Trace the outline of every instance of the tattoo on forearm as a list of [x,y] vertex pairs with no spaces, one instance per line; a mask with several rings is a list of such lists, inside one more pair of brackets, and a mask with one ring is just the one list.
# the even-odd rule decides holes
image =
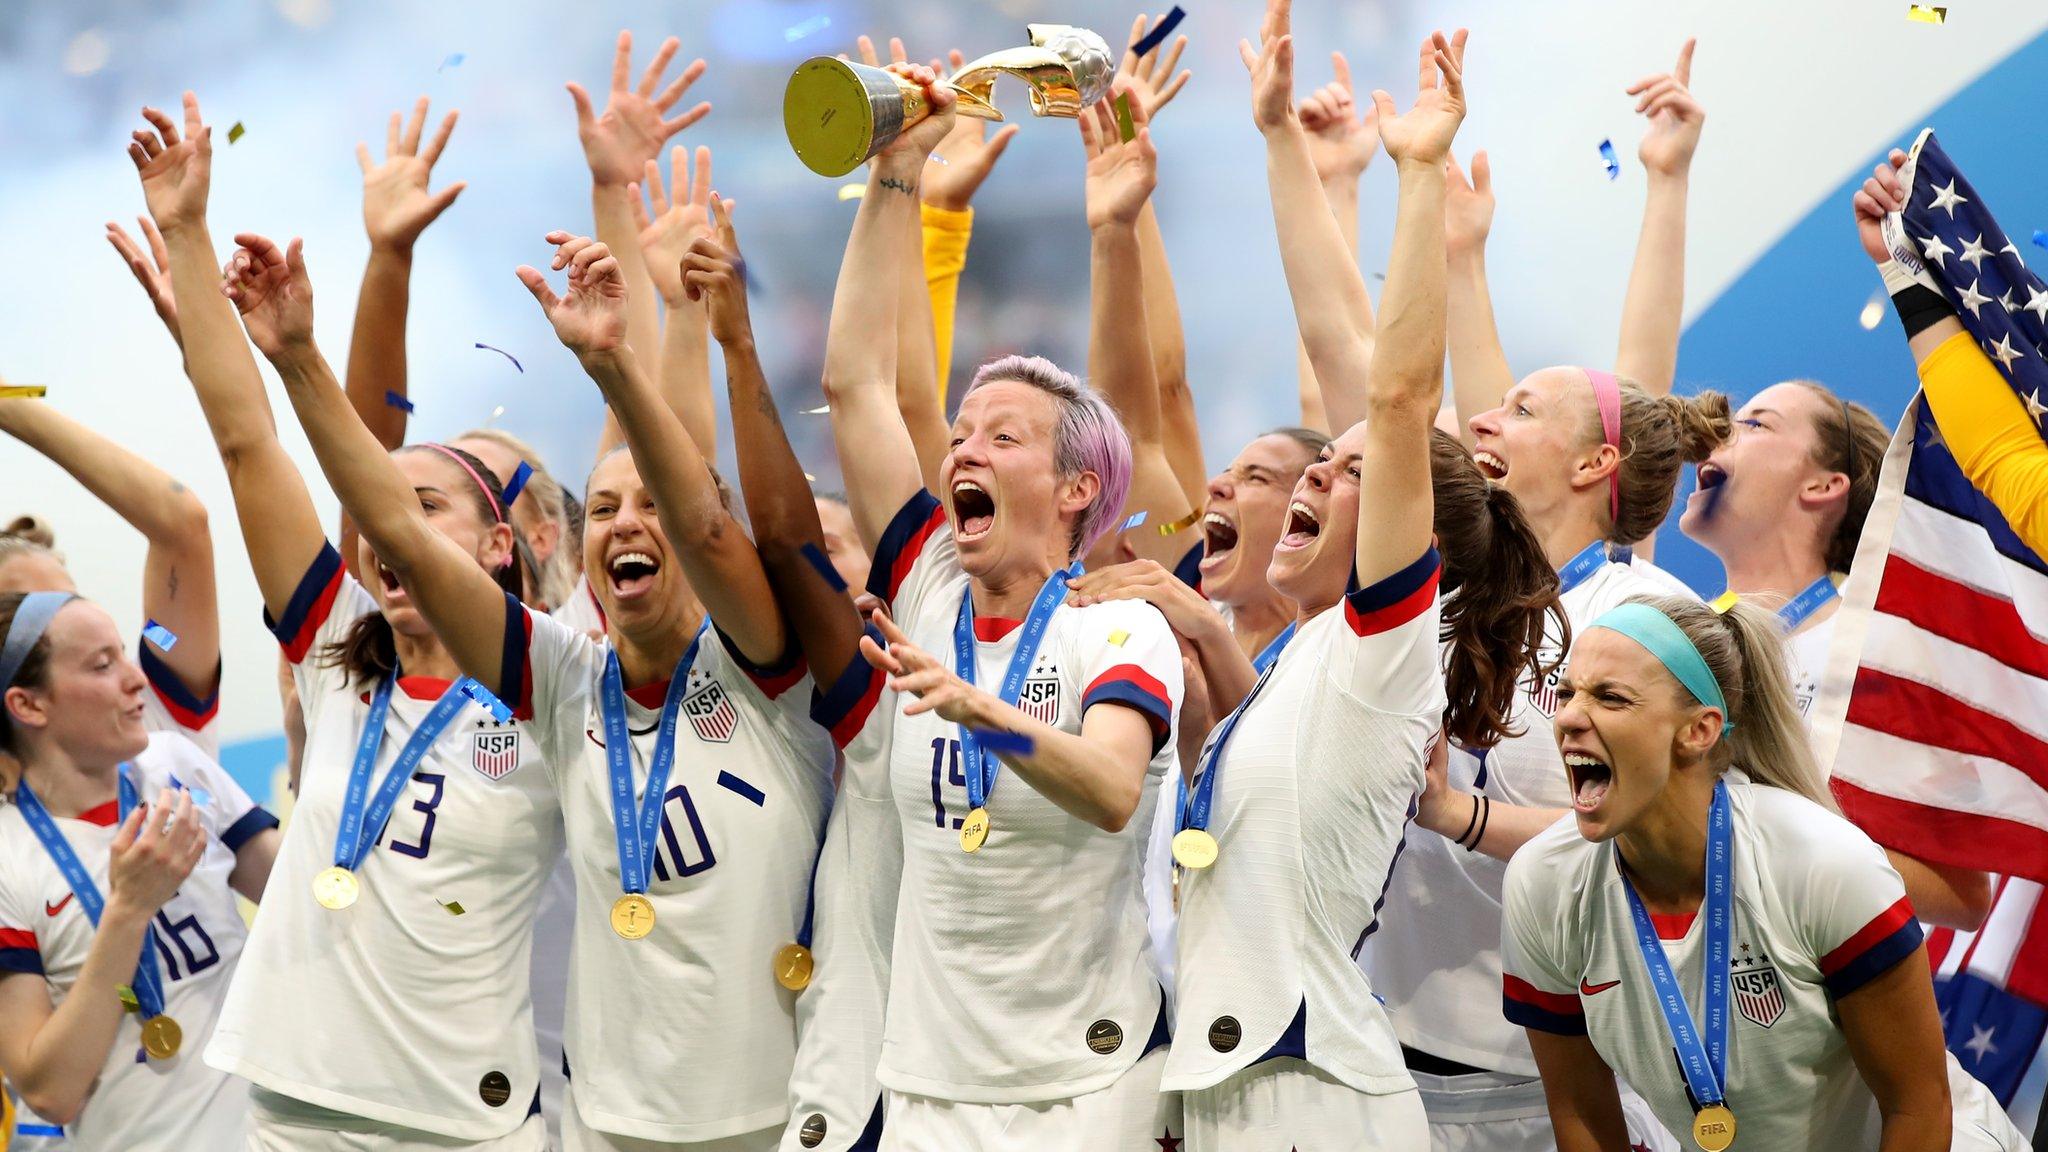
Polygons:
[[173,567],[167,575],[167,598],[174,600],[179,590],[179,579],[176,571]]
[[916,195],[915,185],[909,182],[889,177],[882,177],[878,182],[880,187],[899,192],[906,195]]

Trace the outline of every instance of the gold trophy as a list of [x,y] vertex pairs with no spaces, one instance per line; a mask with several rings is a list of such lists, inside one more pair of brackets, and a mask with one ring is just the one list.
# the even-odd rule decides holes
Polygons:
[[[837,178],[854,170],[931,112],[922,89],[888,70],[820,55],[801,63],[785,88],[785,131],[801,161],[818,174]],[[1073,118],[1108,94],[1116,65],[1105,41],[1094,32],[1069,25],[1028,25],[1031,46],[1004,49],[968,63],[947,83],[958,96],[957,114],[992,121],[1005,120],[991,100],[998,75],[1012,75],[1027,84],[1033,115]]]

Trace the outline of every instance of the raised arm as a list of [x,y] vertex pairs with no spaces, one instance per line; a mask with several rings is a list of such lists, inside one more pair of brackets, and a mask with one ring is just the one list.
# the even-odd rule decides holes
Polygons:
[[[613,253],[628,291],[631,310],[627,338],[642,364],[661,364],[660,302],[650,283],[634,224],[630,184],[642,179],[647,162],[658,159],[661,147],[671,137],[709,113],[710,103],[700,103],[674,118],[664,118],[706,69],[700,57],[657,94],[662,75],[680,47],[673,36],[662,42],[635,89],[630,84],[632,34],[622,29],[617,40],[607,102],[602,113],[596,113],[587,90],[573,81],[566,86],[575,104],[579,135],[592,178],[592,200],[596,237]],[[615,419],[608,412],[599,444],[600,456],[623,440]]]
[[1688,88],[1696,40],[1688,38],[1671,73],[1650,76],[1633,83],[1626,91],[1639,99],[1635,110],[1648,118],[1648,127],[1638,152],[1649,180],[1642,226],[1625,301],[1614,371],[1643,385],[1652,394],[1667,394],[1673,386],[1683,310],[1686,215],[1690,165],[1700,139],[1705,113]]
[[743,261],[727,204],[716,200],[717,238],[700,237],[684,260],[686,283],[709,313],[713,334],[723,350],[741,487],[760,560],[808,662],[821,683],[828,683],[855,658],[862,625],[849,597],[832,585],[805,554],[825,555],[825,540],[814,497],[781,423],[757,353],[747,303]]
[[106,224],[108,242],[123,260],[149,299],[159,318],[182,353],[182,339],[171,285],[168,250],[154,222],[146,216],[137,216],[138,228],[147,241],[147,251],[116,222],[110,221]]
[[[716,458],[716,413],[712,396],[706,314],[702,301],[691,299],[684,289],[682,263],[694,241],[710,234],[712,155],[708,146],[695,149],[695,169],[692,175],[687,150],[677,145],[670,153],[671,177],[665,186],[656,161],[646,162],[643,183],[629,186],[629,200],[638,232],[639,247],[652,285],[665,310],[659,380],[661,395],[685,426],[700,453],[709,458]],[[654,211],[651,218],[640,194],[644,185]]]
[[[1120,415],[1131,442],[1133,471],[1126,511],[1144,511],[1155,525],[1185,520],[1191,506],[1164,452],[1161,406],[1146,317],[1137,224],[1156,180],[1156,152],[1141,102],[1132,96],[1129,80],[1118,80],[1113,95],[1080,115],[1080,131],[1089,158],[1086,171],[1087,219],[1091,235],[1091,286],[1090,377]],[[1129,535],[1122,543],[1113,535],[1098,545],[1091,562],[1097,566],[1120,558],[1117,549],[1127,546],[1139,557],[1171,566],[1186,549],[1178,539],[1148,531]],[[1122,140],[1113,101],[1126,101],[1135,133],[1129,141]]]
[[[1341,52],[1331,52],[1334,80],[1301,102],[1299,114],[1324,197],[1344,239],[1345,250],[1356,264],[1359,246],[1360,180],[1379,146],[1377,111],[1370,101],[1357,102],[1348,61]],[[1323,405],[1323,393],[1304,346],[1297,342],[1297,354],[1302,426],[1328,432],[1344,430],[1330,427]],[[1352,318],[1370,346],[1375,327],[1369,296],[1362,295],[1351,303],[1360,310]]]
[[673,411],[664,402],[627,342],[627,289],[617,263],[603,243],[557,231],[546,236],[557,247],[553,265],[567,270],[569,293],[558,297],[538,270],[523,265],[517,273],[543,309],[563,344],[576,354],[618,418],[634,460],[655,501],[662,529],[683,565],[693,590],[721,629],[748,660],[762,666],[776,665],[786,653],[786,635],[781,615],[755,549],[734,517],[723,507],[710,468]]
[[904,132],[871,162],[867,189],[859,205],[838,278],[828,334],[823,381],[851,511],[865,547],[874,550],[893,515],[924,486],[912,438],[898,408],[896,390],[900,262],[907,250],[902,233],[917,228],[918,189],[929,154],[952,128],[954,96],[927,66],[895,65],[900,74],[923,86],[933,114]]
[[1323,195],[1305,134],[1292,100],[1291,2],[1269,0],[1258,50],[1241,40],[1240,55],[1252,77],[1254,121],[1266,139],[1268,172],[1280,249],[1300,335],[1319,384],[1331,429],[1340,432],[1364,418],[1366,379],[1373,351],[1372,334],[1359,325],[1358,316],[1370,313],[1363,279]]
[[1472,153],[1470,179],[1452,156],[1446,160],[1447,187],[1444,224],[1447,254],[1447,335],[1453,399],[1460,437],[1469,452],[1474,446],[1471,418],[1498,407],[1516,381],[1501,345],[1486,278],[1485,248],[1495,209],[1488,155],[1483,149]]
[[37,399],[0,399],[0,428],[64,469],[148,540],[143,583],[143,615],[173,632],[178,642],[158,656],[192,695],[203,700],[215,696],[221,669],[220,629],[212,542],[206,509],[198,497],[177,480],[139,456]]
[[267,611],[280,618],[301,579],[327,542],[302,477],[278,440],[263,384],[234,308],[220,292],[220,272],[205,219],[211,160],[210,128],[203,124],[196,95],[185,93],[183,130],[166,114],[153,108],[143,110],[154,130],[137,131],[128,151],[139,172],[149,210],[164,238],[186,357],[186,368],[224,464],[258,586]]
[[432,169],[448,142],[460,114],[449,111],[431,138],[421,143],[430,101],[422,96],[404,123],[396,111],[389,117],[384,160],[375,163],[367,145],[359,142],[355,152],[364,177],[363,218],[371,247],[358,299],[346,366],[346,392],[351,405],[387,452],[405,443],[407,410],[389,399],[408,396],[406,333],[413,251],[420,235],[467,187],[460,181],[433,192],[428,191]]
[[413,486],[356,413],[313,340],[312,293],[298,239],[283,250],[261,235],[237,235],[241,248],[231,262],[225,291],[241,312],[250,337],[275,368],[325,475],[345,509],[384,567],[389,568],[464,672],[501,696],[511,689],[501,678],[507,623],[506,598],[486,568],[511,557],[512,529],[500,522],[486,535],[479,553],[472,554],[432,526],[427,505],[447,502],[448,494]]

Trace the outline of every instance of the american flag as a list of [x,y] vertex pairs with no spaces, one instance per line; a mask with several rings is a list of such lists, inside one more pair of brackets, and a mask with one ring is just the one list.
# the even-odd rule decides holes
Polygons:
[[[1882,844],[1919,858],[2005,875],[1991,920],[1974,936],[1937,930],[1929,943],[1949,1046],[2007,1104],[2042,1037],[2048,993],[2048,902],[2038,899],[2048,874],[2048,563],[2022,543],[2005,519],[1960,471],[1922,399],[1915,398],[1893,439],[1837,619],[1836,636],[1815,709],[1815,739],[1843,812]],[[2048,286],[2026,269],[2018,251],[1928,130],[1916,143],[1903,225],[1970,336],[1991,356],[2038,427],[2048,414],[2048,366],[2041,349],[2048,336]]]

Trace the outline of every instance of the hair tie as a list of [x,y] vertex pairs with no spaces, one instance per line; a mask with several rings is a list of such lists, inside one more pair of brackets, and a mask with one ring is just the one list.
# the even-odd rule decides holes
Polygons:
[[1657,608],[1643,602],[1628,602],[1613,608],[1596,619],[1589,627],[1615,631],[1631,639],[1655,656],[1701,704],[1719,710],[1723,716],[1722,735],[1735,728],[1719,685],[1697,647],[1678,624]]
[[[1592,388],[1601,423],[1604,444],[1620,449],[1621,418],[1619,385],[1614,375],[1608,372],[1587,368],[1582,368]],[[1619,461],[1609,477],[1610,499],[1610,519],[1619,522]]]
[[505,524],[505,518],[498,500],[476,470],[451,448],[436,442],[426,442],[419,446],[438,452],[454,462],[469,476],[483,494],[497,524]]

